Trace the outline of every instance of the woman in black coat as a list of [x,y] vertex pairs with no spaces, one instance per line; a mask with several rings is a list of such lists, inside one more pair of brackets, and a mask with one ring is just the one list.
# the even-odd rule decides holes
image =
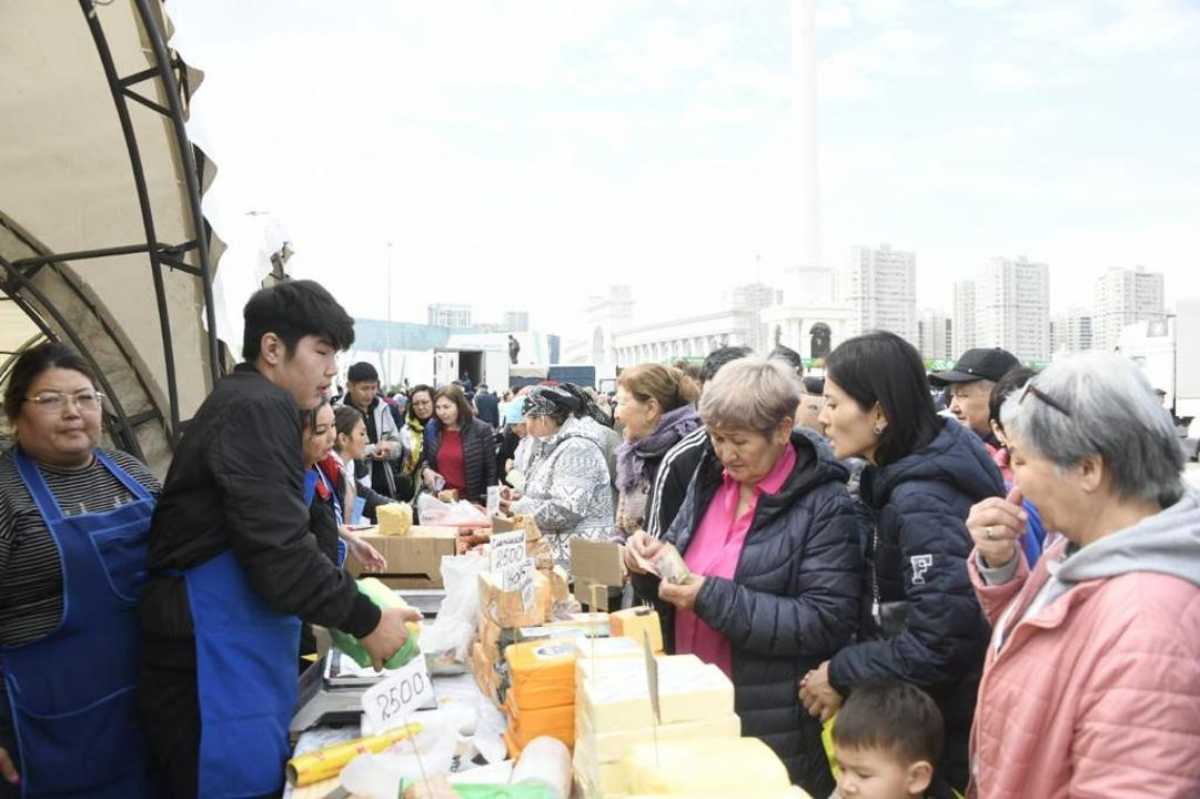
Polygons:
[[[721,667],[731,677],[744,735],[762,738],[785,763],[793,780],[814,796],[829,796],[834,786],[820,739],[820,724],[803,711],[797,693],[801,676],[848,643],[855,631],[862,579],[860,540],[869,527],[866,516],[844,488],[848,474],[816,436],[792,430],[801,388],[794,374],[776,362],[746,359],[726,365],[706,387],[699,409],[714,446],[702,459],[679,513],[661,542],[641,531],[630,538],[625,558],[641,595],[657,595],[668,604],[663,606],[663,630],[675,653],[690,652]],[[653,563],[666,546],[677,547],[692,574],[681,586],[658,580]]]
[[497,484],[497,476],[493,430],[487,423],[475,418],[461,387],[452,384],[436,390],[434,404],[434,416],[425,426],[423,482],[428,489],[434,489],[438,477],[442,478],[445,488],[457,490],[460,498],[479,504],[486,503],[487,487]]
[[847,340],[826,361],[825,405],[820,418],[838,458],[863,457],[868,463],[861,480],[861,497],[874,514],[875,527],[867,546],[868,573],[859,642],[843,650],[806,677],[801,696],[812,712],[827,719],[856,685],[872,680],[899,679],[923,688],[938,704],[946,723],[945,753],[938,769],[940,778],[961,791],[968,783],[967,747],[989,629],[968,578],[966,560],[973,545],[964,523],[972,505],[990,496],[1004,496],[1004,480],[978,437],[959,423],[936,416],[919,355],[912,345],[889,332],[876,332]]

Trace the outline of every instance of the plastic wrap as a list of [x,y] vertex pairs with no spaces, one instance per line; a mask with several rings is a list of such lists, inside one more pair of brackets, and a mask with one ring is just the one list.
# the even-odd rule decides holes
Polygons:
[[[376,578],[364,578],[357,581],[358,590],[369,598],[378,606],[384,609],[400,607],[407,607],[406,603],[391,590]],[[330,628],[330,635],[334,645],[361,667],[366,668],[372,665],[371,659],[365,648],[356,637],[335,628]],[[405,665],[421,652],[420,641],[421,625],[411,621],[408,625],[409,636],[405,643],[384,665],[386,669],[397,669]]]
[[569,799],[571,792],[573,774],[571,753],[563,742],[555,738],[542,736],[533,740],[525,748],[513,769],[512,784],[539,783],[548,787],[554,792],[555,799]]

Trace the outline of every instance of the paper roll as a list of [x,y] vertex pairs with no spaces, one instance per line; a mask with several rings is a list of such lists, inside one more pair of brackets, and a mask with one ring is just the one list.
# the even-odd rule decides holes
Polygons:
[[423,726],[419,723],[411,723],[402,727],[377,736],[356,739],[292,758],[287,765],[287,780],[294,786],[304,786],[336,777],[349,762],[361,754],[378,753],[421,732]]

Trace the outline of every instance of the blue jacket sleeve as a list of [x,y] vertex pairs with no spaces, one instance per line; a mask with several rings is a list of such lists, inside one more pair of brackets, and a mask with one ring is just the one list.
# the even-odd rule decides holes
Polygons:
[[793,569],[793,589],[784,595],[762,592],[723,578],[707,577],[696,600],[695,613],[709,625],[728,638],[734,648],[763,655],[826,657],[848,642],[857,627],[862,565],[857,542],[865,531],[866,517],[845,492],[825,498],[807,521],[808,529],[805,534],[792,533],[795,517],[786,521],[785,534],[795,535],[792,557],[801,559]]
[[844,649],[831,659],[829,674],[832,685],[844,695],[860,682],[873,679],[896,679],[920,685],[930,685],[958,678],[977,666],[981,656],[980,631],[986,625],[969,579],[965,562],[972,546],[963,519],[945,500],[931,493],[922,492],[898,501],[895,508],[904,567],[903,575],[907,602],[905,631],[892,638],[865,642]]

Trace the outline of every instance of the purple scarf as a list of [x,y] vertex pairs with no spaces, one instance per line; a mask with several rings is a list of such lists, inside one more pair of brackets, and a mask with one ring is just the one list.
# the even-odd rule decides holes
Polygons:
[[702,425],[699,415],[691,405],[685,405],[666,413],[649,436],[634,442],[625,441],[617,448],[617,488],[622,493],[630,492],[641,480],[646,479],[646,461],[660,458],[681,439]]

